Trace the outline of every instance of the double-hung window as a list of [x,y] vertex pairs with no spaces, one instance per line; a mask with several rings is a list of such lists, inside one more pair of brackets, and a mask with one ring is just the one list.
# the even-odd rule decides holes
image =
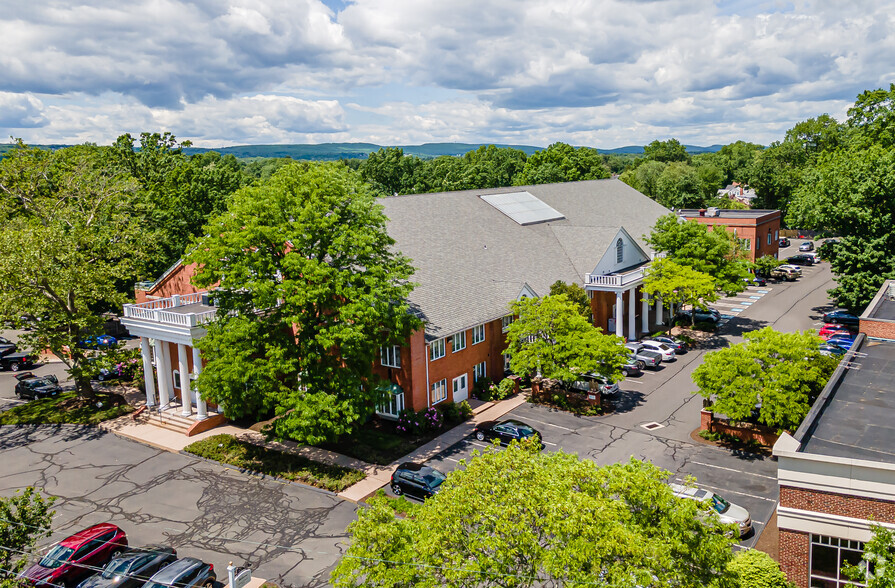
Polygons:
[[466,348],[466,332],[462,331],[452,336],[452,352],[456,352]]
[[486,325],[482,324],[472,328],[472,344],[474,345],[485,341],[485,326]]
[[401,368],[401,363],[400,346],[396,345],[392,345],[390,346],[385,346],[381,347],[381,363],[383,367]]
[[510,315],[502,317],[502,331],[507,332],[512,322],[514,322],[515,318],[513,315]]
[[397,418],[404,409],[404,395],[403,391],[396,394],[390,393],[385,401],[377,407],[377,412],[381,415]]
[[444,357],[446,352],[445,347],[445,339],[441,338],[432,342],[429,347],[430,351],[430,360],[435,360]]
[[486,362],[482,362],[474,366],[474,383],[486,377],[487,369]]
[[432,384],[431,389],[431,403],[435,404],[446,399],[447,397],[447,390],[446,379],[443,379]]

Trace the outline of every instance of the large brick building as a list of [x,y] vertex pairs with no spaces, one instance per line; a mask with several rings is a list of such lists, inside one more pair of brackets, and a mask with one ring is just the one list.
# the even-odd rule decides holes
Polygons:
[[680,216],[689,220],[694,220],[702,224],[725,226],[729,232],[733,232],[742,242],[744,250],[748,251],[750,260],[754,261],[758,258],[768,255],[776,257],[779,250],[778,243],[781,219],[781,212],[777,210],[754,209],[750,210],[733,210],[714,208],[706,209],[683,209],[678,212]]
[[860,562],[864,542],[871,537],[871,524],[881,524],[895,529],[895,282],[890,281],[883,286],[860,320],[860,334],[802,424],[793,435],[783,434],[773,448],[777,458],[780,495],[778,510],[780,563],[790,580],[800,587],[842,587],[851,585],[841,573],[842,564]]
[[[380,200],[388,220],[387,230],[416,269],[410,303],[426,324],[402,345],[383,349],[374,371],[391,381],[392,400],[379,408],[381,414],[394,416],[402,409],[420,410],[443,401],[458,401],[468,398],[477,378],[501,379],[507,369],[505,333],[510,320],[508,304],[520,298],[546,295],[551,284],[559,280],[583,286],[590,297],[593,323],[604,330],[634,339],[665,319],[667,310],[660,304],[649,305],[641,292],[644,271],[655,255],[644,239],[658,219],[670,211],[616,179],[391,197]],[[204,334],[203,323],[214,319],[215,310],[190,281],[195,268],[178,264],[154,283],[140,286],[135,304],[125,306],[123,322],[134,336],[140,336],[146,374],[147,404],[176,406],[183,417],[204,418],[208,409],[187,383],[202,369],[202,359],[192,343]]]

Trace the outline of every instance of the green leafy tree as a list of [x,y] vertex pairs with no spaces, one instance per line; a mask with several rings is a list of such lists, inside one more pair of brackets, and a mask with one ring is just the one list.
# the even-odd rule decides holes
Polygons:
[[744,279],[749,277],[749,263],[745,255],[739,248],[736,238],[722,226],[709,227],[694,220],[683,221],[673,213],[659,218],[647,241],[656,251],[666,253],[669,259],[681,265],[686,265],[697,271],[711,276],[719,290],[729,293],[742,292],[745,288]]
[[510,186],[514,185],[515,179],[524,169],[527,158],[523,151],[507,147],[502,149],[491,144],[466,153],[462,158],[464,165],[461,187],[458,189],[480,189]]
[[101,333],[103,311],[118,310],[128,298],[121,285],[132,284],[148,262],[153,241],[136,212],[138,184],[132,176],[115,164],[107,149],[90,146],[78,146],[52,152],[23,148],[15,150],[0,162],[0,316],[14,318],[29,316],[41,318],[22,339],[29,351],[36,354],[48,348],[64,362],[80,396],[89,399],[93,397],[86,354],[75,345],[82,335]]
[[50,535],[54,512],[50,510],[56,497],[43,498],[32,486],[17,492],[11,497],[0,497],[0,544],[4,549],[0,551],[0,587],[9,588],[22,585],[16,577],[26,566],[37,541]]
[[672,138],[668,140],[664,141],[655,140],[648,145],[644,146],[644,156],[646,159],[668,163],[675,162],[690,162],[690,157],[685,148],[678,140]]
[[414,187],[417,183],[417,177],[424,162],[418,158],[404,155],[403,148],[387,147],[371,153],[359,170],[362,178],[382,195],[415,193]]
[[528,157],[521,173],[514,178],[514,185],[527,185],[599,179],[609,178],[610,174],[604,163],[601,155],[594,149],[587,147],[576,148],[564,143],[554,143],[544,150],[539,151]]
[[737,588],[795,588],[794,584],[789,582],[778,563],[771,558],[767,553],[754,549],[738,550],[727,566],[727,571],[735,577]]
[[725,145],[715,154],[714,163],[720,167],[724,174],[723,185],[732,182],[748,183],[750,171],[756,154],[764,149],[761,145],[742,141]]
[[659,197],[658,181],[666,167],[666,163],[650,160],[642,163],[635,168],[630,169],[621,174],[619,179],[642,193],[655,200]]
[[[644,280],[643,291],[653,297],[661,297],[664,303],[669,303],[689,305],[693,308],[706,308],[706,303],[715,301],[718,297],[717,289],[713,278],[706,274],[695,270],[687,266],[676,263],[670,259],[658,259],[651,264]],[[696,313],[691,313],[691,325],[695,325]]]
[[358,519],[349,526],[350,546],[330,578],[336,587],[482,586],[486,587],[579,586],[597,585],[618,587],[677,586],[682,588],[733,585],[726,567],[731,558],[732,539],[715,517],[701,516],[698,503],[675,498],[666,482],[669,472],[637,460],[602,467],[564,452],[540,452],[529,444],[514,443],[505,451],[488,450],[449,474],[439,493],[414,510],[413,517],[397,518],[385,498],[370,500],[370,508],[359,510]]
[[[862,562],[856,565],[845,563],[842,570],[847,577],[869,588],[895,588],[895,532],[881,525],[872,525],[872,537],[864,546],[864,551],[862,557]],[[866,572],[869,566],[872,573]]]
[[848,112],[849,117],[848,124],[850,128],[856,130],[858,135],[855,139],[860,146],[869,145],[876,145],[888,149],[895,146],[895,82],[887,89],[867,90],[858,96],[854,105]]
[[754,263],[754,268],[757,275],[765,276],[769,276],[772,271],[784,263],[784,262],[771,255],[766,255],[757,259]]
[[699,388],[698,394],[712,401],[713,410],[724,414],[733,420],[742,421],[748,419],[759,402],[758,420],[772,428],[793,430],[798,426],[825,385],[836,366],[838,360],[820,354],[819,347],[821,340],[814,332],[781,333],[768,327],[745,334],[745,342],[706,354],[703,362],[693,373],[692,378]]
[[575,283],[569,284],[559,280],[550,286],[549,294],[552,296],[564,294],[571,303],[575,305],[581,315],[587,319],[590,319],[592,313],[589,299],[585,290],[579,284]]
[[672,162],[666,166],[657,180],[656,189],[658,202],[664,206],[671,208],[692,208],[701,206],[705,197],[703,183],[697,169],[684,162]]
[[420,324],[405,300],[413,287],[409,280],[413,271],[408,259],[393,251],[394,241],[386,234],[386,219],[370,190],[351,170],[337,163],[315,165],[295,164],[282,168],[265,184],[241,189],[232,198],[227,212],[208,224],[208,236],[195,244],[185,261],[199,265],[193,282],[202,289],[218,284],[214,297],[220,313],[198,345],[208,361],[197,383],[203,397],[224,406],[229,417],[242,417],[274,408],[279,416],[272,424],[270,433],[313,444],[349,432],[365,419],[381,399],[371,368],[382,344],[401,344]]
[[574,303],[570,302],[565,294],[536,298],[524,298],[512,304],[512,313],[518,317],[510,326],[507,336],[507,352],[510,356],[511,369],[517,374],[537,374],[566,382],[576,381],[580,373],[595,372],[618,379],[621,375],[620,368],[625,362],[627,353],[622,344],[622,339],[614,335],[605,335],[584,317]]

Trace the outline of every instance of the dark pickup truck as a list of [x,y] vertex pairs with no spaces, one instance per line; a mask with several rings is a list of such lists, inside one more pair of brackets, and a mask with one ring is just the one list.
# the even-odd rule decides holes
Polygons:
[[16,372],[23,368],[29,368],[33,363],[32,357],[24,353],[9,353],[0,357],[0,370],[7,370]]

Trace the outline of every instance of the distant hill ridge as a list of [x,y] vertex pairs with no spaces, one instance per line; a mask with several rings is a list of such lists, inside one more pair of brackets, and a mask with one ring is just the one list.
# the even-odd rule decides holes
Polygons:
[[[204,148],[192,147],[184,149],[184,153],[191,154],[215,151],[223,155],[231,154],[238,158],[275,158],[290,157],[297,160],[333,160],[353,158],[366,158],[370,153],[385,147],[380,145],[369,143],[325,143],[319,144],[246,145],[215,148]],[[427,143],[420,145],[401,145],[405,155],[412,155],[422,158],[432,158],[444,155],[459,156],[491,143],[470,144],[466,143]],[[598,152],[606,154],[643,154],[643,146],[627,146],[614,149],[597,149]],[[693,154],[719,151],[722,145],[712,145],[708,147],[685,145],[688,153]],[[536,146],[495,144],[497,147],[518,149],[530,155],[545,148]],[[52,144],[54,145],[31,145],[36,147],[56,150],[70,145]],[[0,157],[13,148],[15,144],[0,144]]]

